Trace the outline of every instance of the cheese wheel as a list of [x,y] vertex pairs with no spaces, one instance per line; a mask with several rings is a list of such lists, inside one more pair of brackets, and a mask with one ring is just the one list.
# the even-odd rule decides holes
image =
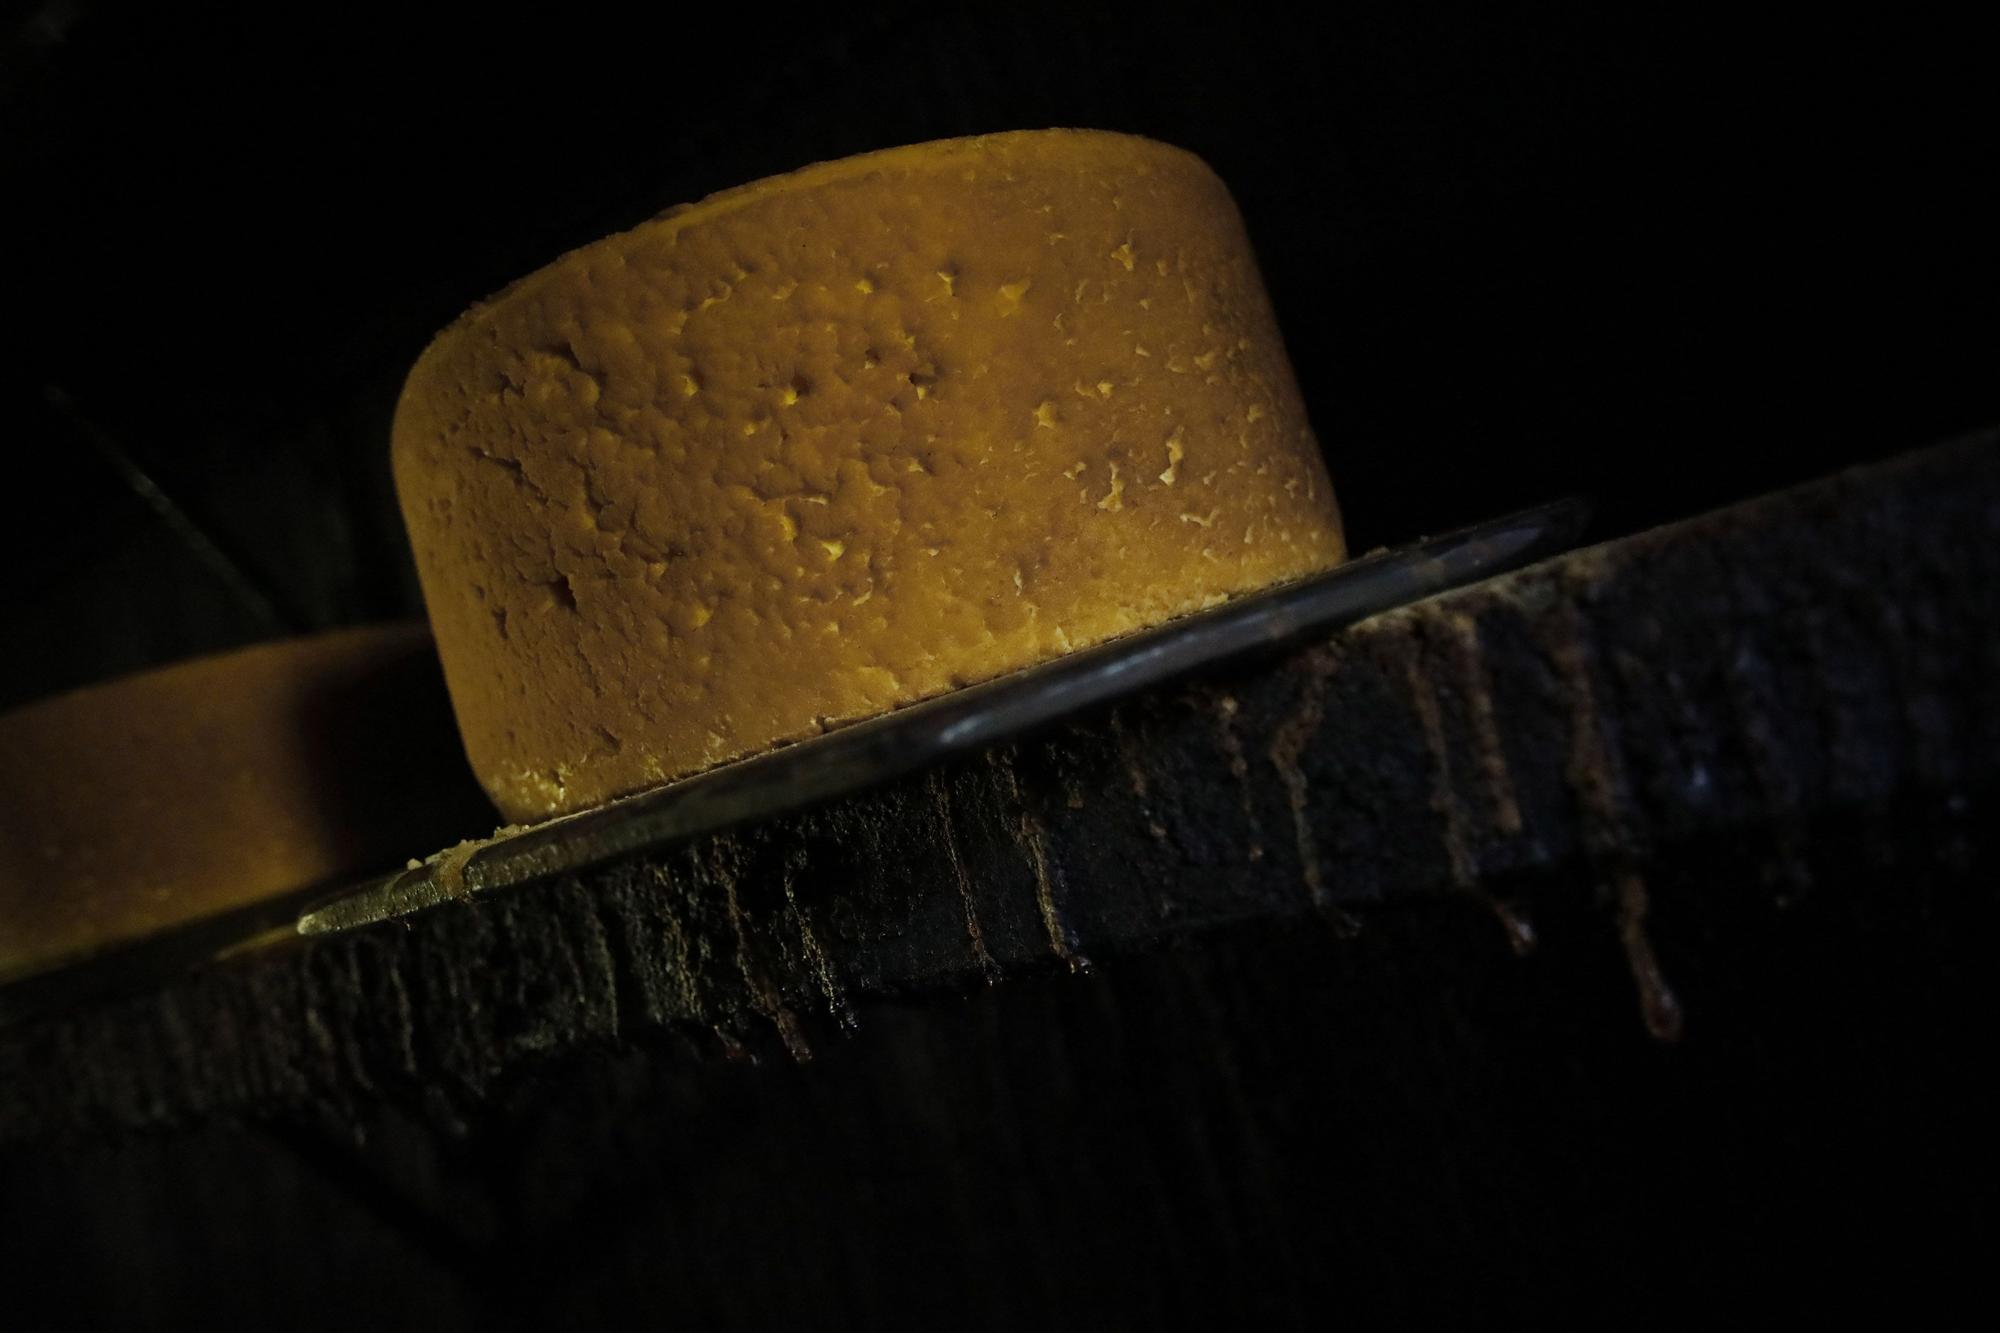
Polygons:
[[342,875],[389,866],[478,830],[482,804],[456,744],[429,634],[421,624],[362,628],[269,644],[175,665],[62,695],[0,715],[0,980],[23,976],[123,941]]
[[474,308],[429,345],[405,384],[392,430],[396,482],[462,734],[476,774],[505,815],[520,822],[576,810],[1328,568],[1345,554],[1335,500],[1238,213],[1223,183],[1194,155],[1137,137],[1049,130],[960,139],[842,159],[726,192],[574,252]]

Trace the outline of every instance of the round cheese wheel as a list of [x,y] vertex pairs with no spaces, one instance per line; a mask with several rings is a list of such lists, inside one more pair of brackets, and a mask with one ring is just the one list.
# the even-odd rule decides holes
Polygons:
[[1237,210],[1219,178],[1186,151],[1116,133],[1046,130],[923,144],[820,165],[717,195],[570,254],[469,311],[426,349],[404,387],[392,433],[398,491],[465,744],[478,777],[509,819],[525,821],[579,809],[1328,568],[1345,554],[1335,500]]
[[142,935],[352,873],[394,865],[491,824],[457,747],[430,637],[422,624],[355,628],[193,660],[43,700],[0,716],[0,980],[25,975]]

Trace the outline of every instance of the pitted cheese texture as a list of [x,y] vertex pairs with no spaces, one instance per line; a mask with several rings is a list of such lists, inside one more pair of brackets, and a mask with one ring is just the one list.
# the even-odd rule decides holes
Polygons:
[[1344,556],[1338,511],[1236,209],[1214,173],[1184,151],[1120,134],[1048,130],[948,141],[845,159],[726,192],[575,252],[477,307],[434,340],[407,381],[393,429],[397,484],[461,729],[475,771],[508,818],[525,821],[585,807],[1330,567]]

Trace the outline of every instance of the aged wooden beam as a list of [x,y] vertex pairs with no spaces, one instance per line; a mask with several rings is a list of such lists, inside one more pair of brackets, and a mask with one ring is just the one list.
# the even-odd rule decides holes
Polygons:
[[1532,949],[1539,915],[1582,899],[1605,913],[1631,982],[1634,1040],[1680,1038],[1684,1017],[1672,970],[1655,951],[1656,866],[1722,838],[1746,881],[1778,903],[1810,898],[1828,865],[1891,824],[1962,862],[1983,842],[2000,745],[2000,441],[1991,433],[1556,560],[1367,622],[1331,640],[1152,693],[1035,738],[814,810],[376,929],[232,960],[166,988],[0,1032],[0,1138],[300,1110],[355,1114],[387,1098],[454,1122],[508,1073],[578,1047],[673,1031],[712,1055],[783,1049],[804,1060],[837,1036],[863,997],[998,984],[1231,923],[1292,920],[1338,947],[1385,904],[1456,894],[1491,905],[1493,948]]

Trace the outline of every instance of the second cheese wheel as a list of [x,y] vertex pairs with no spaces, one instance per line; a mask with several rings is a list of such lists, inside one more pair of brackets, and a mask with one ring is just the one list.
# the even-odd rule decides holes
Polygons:
[[250,647],[162,667],[42,700],[0,715],[0,981],[33,974],[142,937],[347,875],[390,867],[482,828],[480,798],[457,751],[430,636],[420,623],[352,628]]
[[1335,501],[1237,211],[1225,187],[1197,157],[1151,141],[1108,133],[1047,130],[947,141],[839,160],[721,194],[575,252],[475,308],[433,341],[408,379],[393,427],[396,480],[461,729],[475,772],[508,818],[527,821],[588,806],[1330,567],[1344,555]]

